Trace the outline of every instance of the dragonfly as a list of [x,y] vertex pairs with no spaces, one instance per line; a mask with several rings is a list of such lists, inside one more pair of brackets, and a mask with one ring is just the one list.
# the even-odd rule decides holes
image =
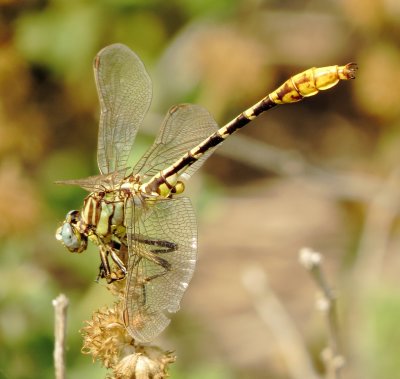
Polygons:
[[192,176],[219,145],[228,137],[266,111],[278,105],[296,102],[334,86],[340,81],[355,78],[356,64],[309,69],[292,77],[278,88],[220,128],[207,110],[198,105],[186,104],[176,105],[169,109],[154,143],[133,167],[126,167],[135,137],[149,108],[152,97],[152,84],[144,65],[138,56],[124,44],[113,44],[102,49],[94,59],[94,75],[101,108],[98,137],[97,160],[100,174],[82,179],[58,181],[62,184],[77,185],[89,192],[84,201],[81,209],[68,212],[64,221],[57,230],[56,237],[70,252],[81,253],[86,250],[89,240],[97,246],[100,257],[99,277],[110,283],[125,279],[123,322],[129,334],[139,343],[151,343],[170,323],[170,314],[179,310],[181,300],[194,273],[197,257],[198,239],[195,212],[189,199],[182,195],[185,189],[184,182]]

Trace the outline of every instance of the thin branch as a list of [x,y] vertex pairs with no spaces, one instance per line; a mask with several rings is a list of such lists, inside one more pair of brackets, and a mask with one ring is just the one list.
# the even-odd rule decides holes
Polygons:
[[55,371],[55,375],[56,379],[65,379],[65,349],[66,329],[66,325],[68,302],[69,304],[68,298],[64,294],[60,294],[57,298],[52,301],[52,303],[55,309],[55,344],[53,356],[54,358]]
[[285,359],[290,378],[297,379],[319,379],[318,375],[315,373],[303,340],[299,332],[296,328],[292,320],[277,297],[268,285],[265,272],[258,267],[254,266],[246,270],[242,276],[242,282],[249,293],[252,297],[254,307],[260,318],[265,324],[273,335],[282,355]]
[[339,331],[337,317],[337,307],[336,296],[328,284],[321,267],[322,258],[320,253],[313,251],[307,247],[300,250],[299,255],[300,262],[309,272],[321,292],[322,296],[316,305],[318,309],[325,313],[328,332],[328,346],[322,353],[322,357],[326,367],[327,373],[327,377],[331,379],[339,379],[341,370],[344,364],[344,359],[340,351],[339,342]]

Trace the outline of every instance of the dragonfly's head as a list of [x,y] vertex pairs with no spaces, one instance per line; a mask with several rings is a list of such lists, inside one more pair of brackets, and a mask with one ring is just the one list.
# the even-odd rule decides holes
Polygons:
[[85,234],[81,233],[78,226],[81,220],[81,216],[79,211],[74,210],[69,212],[68,212],[65,220],[61,226],[57,229],[56,234],[56,239],[62,242],[65,247],[71,252],[80,253],[87,249],[87,237]]

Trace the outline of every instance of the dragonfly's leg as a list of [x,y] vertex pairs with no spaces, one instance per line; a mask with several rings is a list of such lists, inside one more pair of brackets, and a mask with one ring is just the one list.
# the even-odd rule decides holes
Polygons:
[[106,278],[108,282],[108,280],[109,276],[110,278],[111,271],[108,259],[108,254],[107,250],[104,246],[100,245],[99,248],[100,257],[101,263],[99,268],[99,272],[97,280],[100,278]]
[[[160,254],[173,252],[177,250],[178,248],[177,244],[172,243],[168,243],[170,244],[170,246],[164,245],[166,244],[158,245],[163,248],[158,249],[154,249],[150,251],[155,254]],[[166,241],[161,241],[164,242],[168,242]]]
[[[114,281],[124,279],[127,273],[126,264],[125,266],[124,260],[127,261],[126,254],[123,245],[112,241],[111,245],[99,244],[99,250],[101,262],[99,269],[99,273],[97,278],[97,282],[101,278],[105,278],[108,284]],[[109,260],[109,255],[117,267],[112,269]]]
[[[143,308],[146,304],[147,295],[146,290],[146,286],[150,281],[162,276],[164,276],[171,268],[171,264],[164,259],[152,254],[146,257],[146,258],[150,260],[164,268],[165,269],[161,272],[147,277],[142,277],[137,283],[140,288],[141,294],[140,298],[142,299],[142,306]],[[138,259],[141,260],[142,256]]]
[[176,243],[165,240],[149,239],[151,238],[136,237],[135,240],[141,243],[152,246],[159,247],[159,249],[156,249],[150,251],[153,253],[167,253],[175,251],[178,249],[178,245]]
[[111,257],[114,262],[118,267],[119,271],[113,271],[111,274],[111,279],[112,281],[116,280],[120,280],[124,278],[126,276],[127,272],[126,268],[123,262],[118,255],[117,250],[110,248],[109,251]]
[[[147,278],[145,278],[139,277],[141,278],[137,278],[137,283],[140,287],[140,289],[142,293],[141,297],[142,301],[142,306],[145,306],[146,302],[146,285],[148,281]],[[138,265],[142,259],[144,257],[138,256],[137,257],[136,256],[137,260],[136,259],[135,265]]]
[[[147,238],[140,236],[135,235],[135,240],[141,243],[151,246],[158,247],[155,249],[151,249],[145,257],[147,259],[162,267],[164,270],[158,273],[142,279],[144,284],[164,275],[171,270],[171,264],[165,259],[157,255],[160,254],[169,253],[177,250],[178,246],[176,243],[165,240],[162,240]],[[142,291],[145,291],[144,287]]]
[[152,261],[163,268],[164,270],[159,273],[153,275],[145,278],[144,279],[145,282],[148,282],[164,275],[171,270],[171,264],[166,260],[152,253],[152,254],[146,257],[148,259]]
[[101,262],[99,267],[99,271],[98,275],[96,279],[96,282],[99,282],[99,280],[104,278],[106,277],[106,273],[103,263]]

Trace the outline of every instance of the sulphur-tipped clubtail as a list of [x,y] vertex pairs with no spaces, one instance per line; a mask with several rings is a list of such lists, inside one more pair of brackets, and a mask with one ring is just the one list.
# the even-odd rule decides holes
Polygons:
[[70,211],[56,235],[69,251],[79,253],[85,250],[89,239],[98,246],[101,260],[99,276],[109,281],[126,279],[124,323],[131,336],[139,342],[148,342],[160,334],[169,323],[168,312],[176,312],[191,279],[195,268],[197,248],[197,230],[195,214],[188,198],[180,196],[184,189],[182,179],[188,179],[204,162],[214,149],[228,137],[264,112],[280,104],[292,103],[334,86],[341,80],[353,79],[357,68],[355,64],[310,69],[292,77],[277,89],[219,129],[211,114],[201,106],[185,104],[172,107],[167,114],[155,142],[133,168],[125,168],[137,132],[148,110],[152,95],[151,81],[140,58],[125,45],[115,44],[100,50],[94,61],[94,72],[101,108],[97,157],[100,175],[82,179],[59,182],[78,185],[91,193],[85,198],[81,211]]

